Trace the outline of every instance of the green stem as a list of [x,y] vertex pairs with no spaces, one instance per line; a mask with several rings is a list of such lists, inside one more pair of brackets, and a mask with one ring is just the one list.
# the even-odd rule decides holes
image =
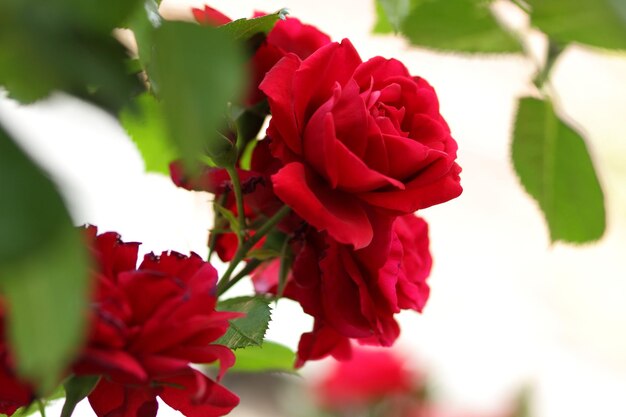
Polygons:
[[245,266],[222,287],[220,294],[225,292],[233,286],[243,278],[248,275],[258,267],[262,263],[259,259],[254,259],[249,261]]
[[290,208],[288,206],[284,206],[279,210],[266,222],[242,245],[239,246],[226,271],[218,283],[217,288],[218,295],[220,295],[234,284],[230,284],[232,275],[238,265],[246,256],[251,249],[267,234],[290,212]]
[[234,166],[226,168],[231,180],[233,186],[233,190],[235,197],[238,214],[239,230],[238,234],[238,238],[239,246],[242,246],[245,238],[245,217],[243,197],[240,179],[237,170]]
[[36,401],[38,408],[39,411],[41,415],[41,417],[46,417],[45,406],[44,402],[40,399],[37,399]]
[[[215,229],[218,225],[222,218],[220,214],[219,210],[216,209],[215,205],[218,204],[223,206],[226,198],[226,194],[222,194],[219,198],[218,201],[214,201],[213,206],[214,217],[213,222],[213,226]],[[215,250],[216,243],[217,239],[217,233],[214,232],[209,234],[209,253],[207,258],[207,262],[210,262],[212,256]]]
[[548,48],[547,53],[546,60],[543,66],[539,71],[537,75],[534,80],[535,85],[541,90],[549,79],[552,70],[558,58],[564,49],[561,45],[555,42],[554,40],[548,39]]

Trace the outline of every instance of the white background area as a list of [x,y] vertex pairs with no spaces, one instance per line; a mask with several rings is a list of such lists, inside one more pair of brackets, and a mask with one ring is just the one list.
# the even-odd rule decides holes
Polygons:
[[[292,15],[329,33],[334,41],[349,37],[364,59],[377,55],[401,59],[415,75],[424,76],[438,91],[442,112],[458,142],[464,192],[458,199],[420,212],[430,222],[431,246],[435,262],[430,281],[433,293],[424,313],[405,312],[400,315],[402,334],[397,346],[433,377],[436,396],[450,407],[486,412],[501,410],[524,386],[532,389],[534,417],[626,417],[626,73],[626,56],[573,46],[566,51],[552,73],[561,111],[585,133],[606,197],[608,228],[605,237],[596,244],[577,247],[549,243],[546,226],[536,203],[527,196],[516,177],[508,155],[516,97],[532,93],[533,62],[521,55],[465,56],[433,52],[408,46],[400,37],[370,35],[374,21],[373,0],[330,1],[326,0],[217,0],[210,3],[233,18],[249,17],[253,10],[273,11],[288,6]],[[210,195],[177,189],[166,176],[145,173],[139,153],[114,118],[89,105],[61,94],[24,108],[7,99],[0,99],[0,119],[18,136],[22,145],[47,169],[60,186],[77,224],[92,223],[102,231],[117,230],[125,240],[143,242],[143,251],[175,250],[206,255],[207,231],[211,224]],[[300,334],[310,326],[310,321],[293,302],[280,301],[268,337],[295,348]],[[162,11],[165,16],[191,16],[188,6],[202,2],[163,0]],[[506,7],[499,8],[540,48],[542,37],[529,32],[523,17]],[[233,411],[233,416],[255,415],[244,408]],[[79,414],[90,415],[89,407],[82,406]],[[160,415],[173,413],[162,406]],[[304,369],[314,375],[315,365]]]

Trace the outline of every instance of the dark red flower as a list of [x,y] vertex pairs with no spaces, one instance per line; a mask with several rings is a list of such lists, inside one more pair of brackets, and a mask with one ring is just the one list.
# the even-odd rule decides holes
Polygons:
[[405,361],[398,354],[389,349],[380,349],[355,347],[349,360],[335,363],[328,373],[317,385],[316,390],[319,399],[322,405],[328,408],[337,409],[353,408],[374,403],[387,397],[407,395],[414,391],[419,382],[410,370],[406,368]]
[[240,401],[235,395],[200,372],[190,367],[190,363],[210,363],[219,360],[221,367],[220,375],[234,363],[234,355],[227,347],[211,343],[226,332],[229,319],[237,317],[237,313],[219,312],[215,310],[217,273],[212,266],[193,253],[189,257],[173,252],[165,252],[158,256],[147,254],[140,266],[136,268],[138,243],[123,243],[116,233],[105,233],[96,237],[96,230],[92,226],[87,232],[93,239],[92,250],[97,263],[96,271],[97,289],[93,304],[92,328],[87,345],[72,371],[78,375],[102,375],[102,378],[88,398],[97,416],[155,417],[157,410],[156,396],[187,416],[220,416],[228,413]]
[[[391,346],[399,334],[399,327],[393,316],[402,309],[421,311],[429,295],[429,288],[426,282],[433,261],[428,248],[428,229],[425,221],[413,215],[405,215],[388,221],[393,222],[391,227],[381,223],[375,234],[375,240],[366,248],[357,251],[349,245],[341,244],[327,234],[309,230],[303,237],[292,240],[292,248],[295,258],[284,295],[300,303],[304,311],[314,317],[315,323],[312,332],[303,334],[299,343],[297,366],[301,366],[305,361],[332,355],[340,360],[350,356],[350,340],[355,339],[364,344]],[[270,265],[255,272],[253,278],[257,292],[277,292],[277,275]]]
[[[268,71],[281,59],[289,53],[293,53],[302,59],[305,59],[322,46],[330,43],[330,37],[313,26],[301,23],[297,18],[288,17],[284,20],[279,20],[268,34],[265,40],[257,50],[252,59],[252,89],[248,96],[247,103],[252,105],[262,100],[266,96],[257,88]],[[193,15],[198,23],[213,26],[218,26],[228,23],[232,20],[215,9],[204,5],[204,9],[192,8]],[[253,17],[260,17],[266,13],[257,12]]]
[[377,224],[383,222],[380,217],[402,215],[449,200],[460,194],[459,167],[455,162],[457,145],[440,113],[437,97],[432,87],[422,78],[411,76],[403,64],[396,60],[376,57],[364,63],[349,41],[345,40],[341,43],[332,43],[324,46],[304,60],[292,53],[274,65],[259,87],[268,96],[272,117],[267,133],[272,141],[272,152],[284,165],[272,178],[275,194],[306,221],[321,231],[325,231],[335,240],[358,249],[366,247],[372,242]]

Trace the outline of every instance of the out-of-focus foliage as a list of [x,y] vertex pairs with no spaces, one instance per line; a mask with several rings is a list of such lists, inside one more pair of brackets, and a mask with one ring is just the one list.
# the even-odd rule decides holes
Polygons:
[[295,353],[285,346],[277,343],[265,340],[261,346],[250,346],[243,349],[239,349],[235,351],[236,359],[235,365],[231,368],[230,372],[264,372],[277,371],[289,373],[294,373]]
[[8,336],[17,357],[19,372],[39,386],[44,394],[54,387],[82,340],[88,287],[88,271],[87,258],[80,234],[73,226],[63,202],[51,180],[18,147],[10,136],[0,127],[0,187],[2,194],[0,201],[0,288],[8,304]]
[[554,41],[562,44],[576,42],[602,48],[613,49],[626,49],[626,1],[621,0],[526,0],[531,8],[531,21],[533,25],[548,35]]
[[409,40],[412,44],[445,51],[454,51],[476,53],[490,53],[521,52],[521,46],[517,38],[501,26],[489,8],[489,2],[474,0],[378,0],[378,21],[374,31],[381,33],[387,33],[393,30],[399,32]]
[[45,97],[54,90],[62,90],[91,101],[113,111],[119,109],[140,86],[134,76],[128,73],[126,65],[127,51],[112,35],[112,30],[120,25],[141,3],[137,0],[113,0],[106,3],[105,7],[96,7],[93,3],[80,0],[7,0],[0,2],[0,86],[7,88],[11,96],[23,102],[31,102]]

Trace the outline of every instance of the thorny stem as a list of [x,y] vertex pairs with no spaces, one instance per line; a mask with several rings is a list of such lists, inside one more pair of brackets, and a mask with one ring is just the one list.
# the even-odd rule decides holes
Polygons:
[[246,276],[256,269],[261,263],[261,261],[257,259],[254,259],[250,261],[234,276],[222,287],[221,293],[225,292]]
[[[214,216],[213,227],[216,227],[218,222],[221,218],[219,211],[215,207],[216,204],[223,205],[226,198],[226,194],[222,194],[219,198],[219,200],[213,202],[214,208]],[[209,235],[209,253],[207,259],[209,263],[215,250],[217,233],[214,232]]]
[[239,229],[237,235],[240,248],[243,244],[245,239],[245,217],[244,208],[243,197],[240,179],[237,170],[234,166],[226,168],[231,180],[233,186],[233,190],[235,197],[238,214]]
[[[246,256],[251,249],[266,235],[290,212],[290,208],[288,206],[284,206],[279,210],[266,222],[244,243],[238,247],[238,248],[226,271],[218,283],[217,290],[218,295],[220,295],[233,285],[236,281],[230,278],[238,265]],[[237,274],[237,280],[241,279],[244,275]]]

